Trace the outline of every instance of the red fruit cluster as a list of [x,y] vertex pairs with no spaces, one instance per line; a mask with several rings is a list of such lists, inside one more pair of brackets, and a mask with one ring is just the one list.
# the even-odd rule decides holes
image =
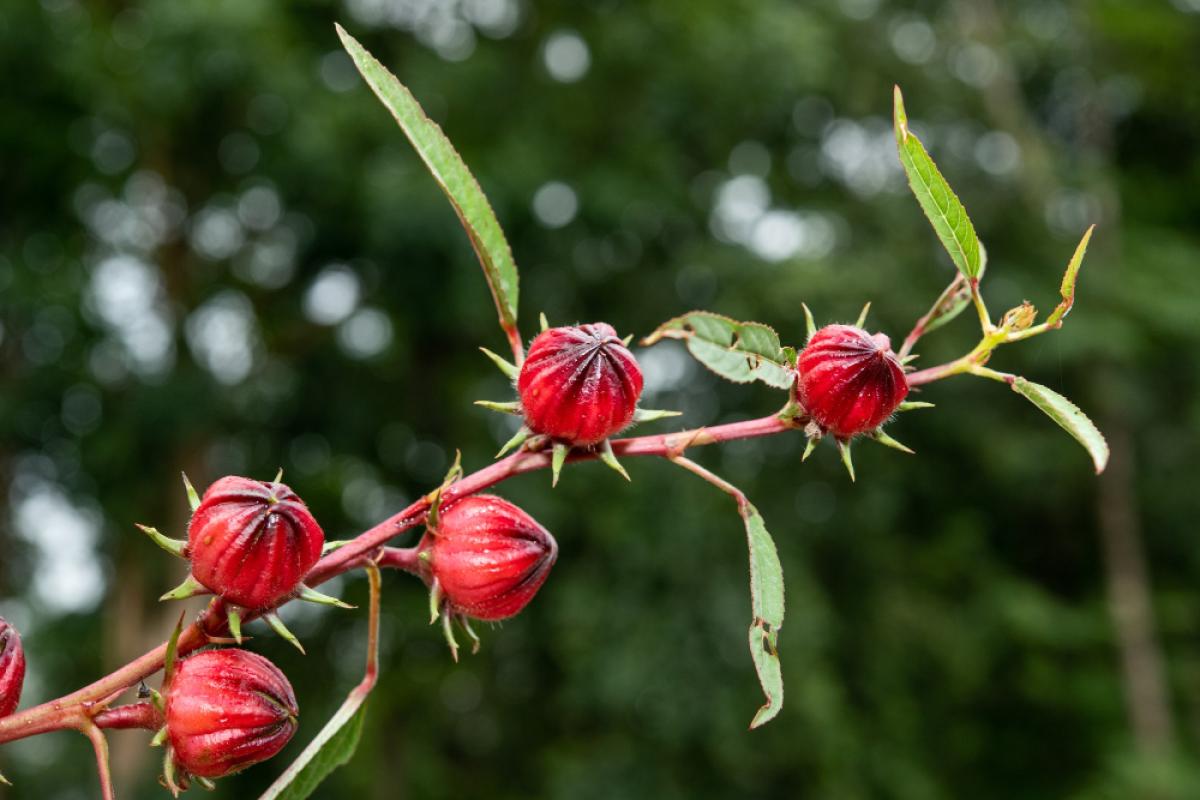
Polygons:
[[272,757],[286,745],[297,729],[298,706],[291,685],[281,671],[262,656],[239,649],[205,650],[178,662],[166,692],[166,722],[169,740],[176,763],[192,775],[207,778],[222,777]]
[[842,440],[876,429],[892,414],[907,395],[909,387],[902,365],[891,349],[889,337],[881,333],[872,335],[859,327],[835,324],[827,326],[815,332],[797,360],[796,400],[810,417],[826,432]]
[[643,386],[643,377],[635,358],[609,324],[595,324],[547,329],[534,339],[519,373],[517,383],[526,424],[530,430],[573,445],[586,446],[597,444],[631,424]]
[[8,716],[15,711],[19,703],[26,668],[23,650],[18,632],[5,620],[0,617],[0,717]]
[[191,559],[193,576],[203,586],[234,604],[249,609],[260,609],[274,606],[295,591],[304,577],[320,558],[324,542],[323,531],[299,497],[286,484],[229,476],[219,480],[209,487],[190,521],[186,554]]
[[423,576],[429,583],[436,582],[451,612],[486,621],[495,621],[514,616],[526,606],[545,581],[557,557],[557,545],[552,535],[520,508],[496,496],[476,495],[461,500],[442,510],[436,527],[422,540]]

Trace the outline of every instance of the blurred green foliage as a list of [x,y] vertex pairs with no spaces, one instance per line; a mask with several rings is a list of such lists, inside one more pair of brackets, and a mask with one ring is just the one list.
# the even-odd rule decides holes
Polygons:
[[[1200,796],[1200,550],[1195,546],[1200,310],[1200,6],[1193,0],[883,2],[876,0],[781,1],[296,0],[21,0],[0,8],[0,380],[0,613],[23,630],[30,666],[24,705],[62,695],[164,639],[173,621],[153,600],[184,572],[132,528],[143,521],[179,535],[187,519],[180,469],[202,486],[228,471],[269,478],[279,465],[334,538],[347,538],[436,483],[458,447],[469,470],[485,465],[510,430],[469,401],[506,398],[507,385],[475,348],[504,348],[486,287],[453,211],[338,46],[332,23],[340,20],[412,89],[462,153],[491,199],[520,264],[525,336],[542,309],[554,323],[603,319],[638,335],[696,306],[775,325],[786,344],[802,343],[804,300],[822,322],[851,319],[872,299],[872,324],[899,340],[954,273],[900,174],[890,127],[892,83],[903,85],[911,122],[970,211],[990,257],[984,292],[996,315],[1026,298],[1049,312],[1067,259],[1087,223],[1099,224],[1065,329],[1001,351],[992,364],[1060,390],[1089,412],[1116,444],[1112,473],[1098,483],[1081,448],[1025,401],[995,384],[960,377],[921,392],[937,409],[904,415],[891,429],[917,456],[859,445],[853,486],[829,446],[801,466],[799,435],[705,449],[696,458],[748,492],[777,538],[788,581],[788,619],[780,637],[788,699],[780,718],[752,734],[745,727],[761,699],[744,643],[749,610],[744,534],[729,498],[663,462],[631,462],[632,486],[595,463],[569,468],[553,493],[546,474],[525,475],[500,489],[558,535],[562,557],[538,599],[522,617],[486,633],[483,652],[455,666],[426,617],[422,587],[404,576],[385,576],[384,678],[371,703],[362,750],[316,796],[380,798],[1179,798]],[[255,625],[253,645],[294,680],[303,712],[300,736],[278,760],[221,783],[217,797],[254,797],[304,745],[360,677],[363,614],[298,609],[285,616],[310,649],[305,659]],[[680,408],[689,427],[769,412],[784,399],[768,387],[722,385],[670,342],[642,352],[650,407]],[[1105,576],[1130,566],[1100,533],[1115,530],[1145,550],[1157,629],[1142,632],[1164,653],[1165,704],[1128,689]],[[87,741],[65,732],[0,748],[6,799],[96,796]],[[162,797],[142,733],[113,734],[121,797]],[[924,366],[957,356],[975,342],[969,313],[919,346]],[[333,587],[355,603],[366,598],[358,575]],[[1132,727],[1130,711],[1158,714],[1158,728]]]

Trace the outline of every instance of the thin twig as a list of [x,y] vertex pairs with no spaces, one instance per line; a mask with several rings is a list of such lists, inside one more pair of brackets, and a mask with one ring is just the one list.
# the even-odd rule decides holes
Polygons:
[[115,800],[115,795],[111,775],[109,760],[109,752],[107,740],[102,730],[89,720],[79,724],[80,731],[86,735],[92,743],[95,755],[102,796],[103,800]]
[[520,333],[515,324],[511,327],[506,327],[504,330],[514,357],[514,363],[518,368],[522,365],[525,355]]
[[724,492],[732,496],[739,506],[739,510],[743,509],[750,503],[742,491],[719,476],[693,461],[685,457],[680,456],[671,459],[671,462],[697,475]]

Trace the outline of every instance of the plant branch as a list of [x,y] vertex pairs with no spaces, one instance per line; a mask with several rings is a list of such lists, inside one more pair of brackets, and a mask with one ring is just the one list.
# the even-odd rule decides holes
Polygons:
[[740,510],[745,508],[749,501],[742,491],[719,476],[693,461],[683,456],[679,456],[671,459],[672,462],[702,478],[722,491],[732,496],[737,503]]
[[97,728],[106,729],[134,729],[157,730],[165,723],[163,714],[150,702],[140,702],[102,711],[91,719]]
[[[55,730],[78,726],[82,708],[113,696],[162,670],[168,646],[164,643],[108,675],[68,695],[0,719],[0,744]],[[617,456],[655,456],[675,459],[691,447],[773,435],[803,427],[796,422],[772,416],[671,433],[613,440],[612,449]],[[389,540],[423,523],[431,505],[428,494],[324,557],[305,578],[305,584],[313,588],[331,578],[370,563]],[[480,492],[514,476],[550,467],[552,455],[547,451],[519,451],[453,483],[441,494],[445,503]],[[197,620],[183,630],[178,640],[178,652],[181,656],[228,634],[224,602],[215,597]],[[600,451],[576,449],[567,457],[569,462],[596,460]],[[274,609],[265,609],[243,617],[246,623]]]
[[996,329],[990,319],[990,315],[985,304],[979,289],[979,277],[970,279],[970,285],[972,301],[976,309],[980,321],[981,329],[985,337],[993,333]]
[[86,721],[79,727],[82,733],[87,736],[92,743],[95,755],[102,796],[103,800],[115,800],[115,795],[111,775],[109,760],[109,750],[107,740],[103,732],[97,725],[90,721]]
[[381,575],[377,564],[369,564],[366,570],[368,576],[370,596],[369,603],[368,636],[366,666],[363,680],[354,691],[364,696],[370,693],[376,684],[378,673],[378,650],[379,626],[381,603]]
[[379,567],[397,569],[415,575],[419,573],[420,557],[417,547],[403,548],[385,547],[377,561]]

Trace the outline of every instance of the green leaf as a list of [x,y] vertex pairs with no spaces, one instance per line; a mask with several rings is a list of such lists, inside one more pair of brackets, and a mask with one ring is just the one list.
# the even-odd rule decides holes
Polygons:
[[750,583],[753,620],[749,630],[749,646],[759,680],[767,701],[755,715],[750,725],[752,729],[761,726],[775,717],[783,706],[783,686],[780,660],[778,656],[778,633],[784,621],[784,586],[782,568],[775,545],[758,510],[749,502],[740,508],[747,532],[750,557]]
[[900,160],[907,175],[910,187],[942,243],[961,273],[971,279],[982,277],[983,257],[976,233],[964,207],[943,177],[919,140],[908,128],[907,118],[900,89],[897,85],[894,90],[894,117],[895,133]]
[[335,769],[348,763],[354,754],[361,738],[366,713],[365,696],[353,693],[317,736],[275,782],[260,796],[260,800],[302,800],[309,797],[317,788]]
[[1012,384],[1012,389],[1027,398],[1084,446],[1093,460],[1097,474],[1105,468],[1109,455],[1109,449],[1103,436],[1096,426],[1081,410],[1065,397],[1042,385],[1029,381],[1022,377],[1017,377]]
[[782,347],[775,331],[764,324],[753,322],[739,322],[711,312],[695,311],[668,321],[642,341],[649,346],[664,338],[684,340],[691,354],[704,365],[723,378],[738,383],[745,383],[757,380],[775,388],[790,389],[793,383],[794,350]]
[[356,40],[339,25],[336,29],[344,47],[368,85],[393,116],[449,199],[465,229],[482,266],[497,307],[501,324],[506,331],[515,329],[518,303],[518,273],[509,244],[480,186],[439,126],[427,117],[412,94]]
[[1074,303],[1076,282],[1078,273],[1095,226],[1091,225],[1085,232],[1066,268],[1060,290],[1061,302],[1047,319],[1047,323],[1052,326],[1057,325],[1070,311]]

